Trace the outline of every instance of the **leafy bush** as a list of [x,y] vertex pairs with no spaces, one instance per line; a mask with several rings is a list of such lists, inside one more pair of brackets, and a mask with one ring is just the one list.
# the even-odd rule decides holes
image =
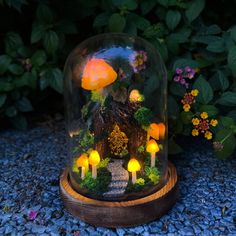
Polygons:
[[[152,43],[160,53],[168,69],[169,92],[168,103],[169,108],[170,146],[170,153],[178,153],[182,149],[174,141],[178,134],[191,135],[193,126],[192,121],[194,111],[199,115],[204,112],[218,120],[218,125],[212,128],[213,145],[218,157],[223,158],[231,155],[235,148],[236,100],[236,25],[228,25],[228,22],[232,22],[236,1],[219,0],[213,4],[204,0],[147,0],[143,1],[129,0],[104,0],[100,1],[92,0],[70,1],[66,3],[62,1],[50,1],[50,5],[42,1],[35,2],[23,0],[12,1],[0,0],[4,7],[0,15],[2,31],[5,35],[5,41],[0,39],[1,45],[0,68],[0,117],[8,117],[17,127],[26,128],[26,121],[22,113],[31,111],[35,102],[35,92],[41,95],[43,90],[53,89],[61,93],[63,89],[62,82],[62,68],[66,57],[71,49],[82,40],[96,33],[111,32],[122,32],[143,37]],[[183,68],[187,66],[198,71],[189,84],[189,89],[173,80],[177,68]],[[192,89],[198,89],[199,94],[189,112],[183,111],[181,100]],[[16,16],[14,22],[9,19],[12,15]],[[222,4],[224,7],[223,11],[228,15],[222,14]],[[5,29],[5,22],[9,23]]]

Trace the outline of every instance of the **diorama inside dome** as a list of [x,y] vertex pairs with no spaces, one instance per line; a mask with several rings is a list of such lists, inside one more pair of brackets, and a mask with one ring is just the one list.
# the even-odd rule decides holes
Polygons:
[[149,195],[163,187],[168,179],[167,166],[167,155],[166,92],[166,76],[164,66],[158,53],[149,43],[142,39],[120,34],[106,34],[91,38],[83,42],[70,54],[65,67],[65,99],[68,139],[68,154],[70,159],[69,170],[69,177],[70,183],[74,190],[85,196],[96,199],[114,201],[119,201],[135,199]]

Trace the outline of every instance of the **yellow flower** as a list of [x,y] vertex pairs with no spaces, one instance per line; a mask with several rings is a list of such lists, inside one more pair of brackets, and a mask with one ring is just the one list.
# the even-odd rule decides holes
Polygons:
[[192,120],[192,124],[196,126],[197,124],[198,126],[200,122],[198,118],[193,118]]
[[185,112],[188,112],[190,109],[191,108],[189,104],[184,104],[183,108]]
[[191,91],[191,95],[195,97],[198,96],[199,92],[197,89],[195,89]]
[[217,126],[218,122],[216,119],[212,119],[210,122],[211,126],[213,126],[213,127]]
[[209,140],[212,139],[212,133],[210,131],[206,131],[204,137]]
[[206,112],[202,112],[200,115],[202,119],[207,119],[208,117],[208,113]]
[[198,136],[199,135],[199,131],[197,129],[193,129],[192,132],[192,136]]

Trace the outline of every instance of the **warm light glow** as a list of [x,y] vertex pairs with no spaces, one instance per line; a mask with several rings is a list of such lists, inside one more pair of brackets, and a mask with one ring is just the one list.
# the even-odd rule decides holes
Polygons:
[[90,152],[89,159],[89,164],[91,164],[93,166],[97,166],[98,165],[100,161],[100,157],[99,153],[95,150],[93,150]]
[[152,140],[149,140],[147,144],[146,151],[150,153],[155,153],[160,151],[158,150],[160,150],[158,145],[154,139],[150,139]]
[[162,140],[165,136],[166,128],[164,124],[165,123],[160,123],[158,124],[159,130],[159,135],[161,139],[162,137]]
[[93,59],[89,60],[85,66],[83,73],[82,80],[82,85],[81,83],[82,88],[86,89],[87,90],[98,90],[112,83],[116,80],[117,76],[117,74],[111,66],[102,59],[98,59],[92,58]]
[[138,90],[135,89],[131,91],[130,94],[129,98],[130,102],[139,102],[143,101],[143,97]]
[[88,169],[88,156],[86,154],[82,154],[76,161],[77,168],[78,167],[85,167],[85,171],[89,170]]
[[140,170],[141,168],[141,167],[138,161],[134,158],[132,158],[128,163],[128,171],[131,172],[135,172]]
[[149,136],[157,140],[159,140],[159,125],[155,123],[154,123],[150,124],[150,125],[147,132],[148,132],[148,136]]

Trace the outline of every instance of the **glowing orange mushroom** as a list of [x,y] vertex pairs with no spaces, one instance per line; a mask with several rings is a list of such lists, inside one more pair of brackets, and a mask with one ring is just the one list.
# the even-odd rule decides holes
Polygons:
[[88,160],[88,156],[86,154],[82,154],[77,160],[76,162],[77,166],[77,167],[81,167],[81,179],[84,179],[85,175],[85,174],[88,170],[88,163],[89,165]]
[[117,74],[111,66],[102,59],[98,59],[92,58],[93,59],[89,60],[85,66],[83,73],[82,80],[82,85],[81,83],[82,88],[86,89],[87,90],[98,90],[103,88],[109,85],[114,82],[117,78]]
[[166,128],[164,124],[165,123],[160,123],[158,124],[159,130],[159,135],[162,140],[165,136]]
[[155,123],[154,123],[150,124],[150,125],[147,132],[148,132],[148,140],[147,140],[148,142],[150,137],[151,137],[157,140],[159,140],[159,125]]

